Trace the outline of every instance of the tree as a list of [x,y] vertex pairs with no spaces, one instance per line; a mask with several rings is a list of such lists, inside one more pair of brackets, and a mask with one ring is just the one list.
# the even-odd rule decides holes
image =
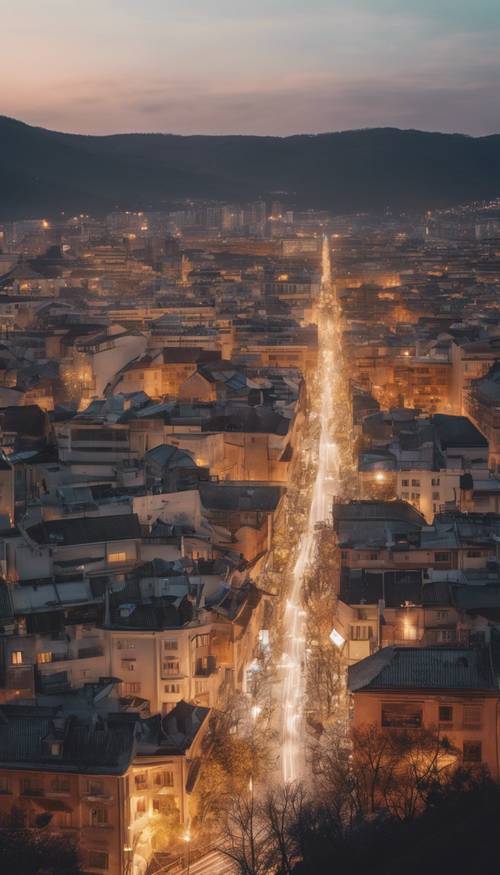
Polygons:
[[233,796],[229,801],[221,824],[219,850],[233,861],[240,875],[266,875],[273,870],[269,868],[269,860],[272,849],[266,824],[261,815],[260,807],[255,800],[252,785],[247,792]]
[[80,875],[81,870],[78,851],[75,844],[65,836],[61,836],[47,832],[42,829],[28,829],[16,826],[15,821],[7,825],[4,820],[0,829],[0,873],[16,873],[16,875]]
[[426,805],[429,794],[450,780],[457,766],[458,752],[436,729],[379,730],[374,724],[352,730],[352,754],[345,747],[342,739],[333,731],[327,732],[315,749],[316,783],[320,798],[332,806],[341,821],[351,825],[362,816],[372,816],[383,811],[402,821],[413,819]]

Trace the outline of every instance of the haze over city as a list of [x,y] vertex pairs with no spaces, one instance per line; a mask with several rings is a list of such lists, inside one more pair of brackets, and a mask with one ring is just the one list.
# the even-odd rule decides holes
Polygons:
[[500,857],[500,199],[500,6],[497,0],[253,0],[42,0],[3,4],[0,91],[0,874],[31,875],[495,875]]

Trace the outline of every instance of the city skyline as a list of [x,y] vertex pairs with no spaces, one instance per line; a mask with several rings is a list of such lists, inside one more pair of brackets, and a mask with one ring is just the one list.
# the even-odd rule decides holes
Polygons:
[[92,0],[83,8],[74,3],[50,0],[41,6],[29,0],[4,9],[5,41],[0,70],[7,83],[0,112],[40,126],[71,132],[103,134],[134,131],[213,134],[228,133],[284,135],[383,126],[437,130],[482,135],[500,131],[500,109],[497,98],[500,81],[500,61],[497,50],[500,27],[500,9],[493,0],[452,3],[357,0],[348,8],[338,0],[328,3],[315,0],[305,9],[295,0],[257,0],[250,9],[221,0],[210,5],[196,0],[187,9],[177,0],[148,0],[139,7],[129,2],[100,4]]

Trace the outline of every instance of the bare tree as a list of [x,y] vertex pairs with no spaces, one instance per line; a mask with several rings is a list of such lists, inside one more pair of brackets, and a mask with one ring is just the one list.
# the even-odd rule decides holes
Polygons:
[[381,730],[373,724],[352,730],[352,754],[343,745],[342,740],[333,731],[326,733],[315,749],[316,773],[316,786],[319,797],[329,805],[344,824],[351,825],[359,818],[373,815],[382,810],[399,820],[406,821],[414,818],[425,806],[430,792],[450,779],[458,763],[458,753],[436,729],[407,729]]
[[235,863],[239,875],[267,875],[269,871],[269,859],[271,851],[271,847],[267,825],[261,814],[260,806],[255,801],[253,789],[248,792],[232,797],[221,822],[219,850]]
[[301,856],[299,837],[300,833],[296,830],[296,825],[302,817],[306,799],[304,788],[300,783],[295,782],[286,784],[268,792],[260,808],[261,817],[266,831],[268,841],[270,870],[281,875],[289,875],[293,872],[296,862]]

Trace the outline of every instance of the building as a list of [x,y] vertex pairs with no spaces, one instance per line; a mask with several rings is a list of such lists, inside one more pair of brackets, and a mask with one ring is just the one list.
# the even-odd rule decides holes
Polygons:
[[464,767],[487,766],[494,778],[499,779],[499,743],[498,707],[500,696],[497,673],[494,668],[492,652],[489,647],[420,647],[386,647],[349,668],[348,685],[354,702],[353,727],[375,726],[378,731],[404,729],[434,728],[458,749]]

